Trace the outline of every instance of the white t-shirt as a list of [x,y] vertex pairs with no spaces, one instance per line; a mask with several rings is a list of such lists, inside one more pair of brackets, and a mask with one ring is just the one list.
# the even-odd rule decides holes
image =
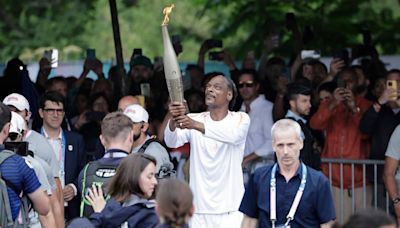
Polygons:
[[[400,160],[400,125],[398,125],[393,132],[390,138],[390,139],[385,155],[394,159],[399,160]],[[400,175],[399,168],[396,173],[395,180],[396,178],[398,189],[399,192],[400,190]]]
[[[269,157],[274,159],[274,152],[272,147],[272,143],[271,128],[274,123],[272,118],[272,114],[273,104],[265,99],[264,95],[259,95],[250,105],[250,112],[247,114],[250,116],[251,122],[246,140],[244,156],[246,156],[254,152],[259,156],[264,158]],[[242,104],[241,111],[245,111],[245,106],[246,105]]]
[[205,214],[220,214],[230,212],[237,211],[240,205],[244,192],[243,178],[241,165],[243,157],[245,142],[250,122],[249,116],[243,112],[229,112],[223,120],[217,121],[212,120],[209,112],[205,112],[198,114],[188,114],[189,117],[204,124],[205,134],[197,130],[177,129],[173,132],[170,131],[169,126],[166,127],[164,139],[167,146],[175,148],[181,146],[190,141],[190,186],[194,195],[194,205],[196,213]]

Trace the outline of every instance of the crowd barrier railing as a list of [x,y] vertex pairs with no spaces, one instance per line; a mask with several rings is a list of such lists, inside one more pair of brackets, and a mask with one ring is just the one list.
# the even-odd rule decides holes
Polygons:
[[[335,207],[340,207],[336,211],[340,213],[336,215],[337,217],[337,221],[341,223],[345,222],[344,220],[350,216],[349,214],[345,214],[344,215],[345,211],[343,207],[344,203],[344,194],[346,193],[352,196],[351,199],[351,214],[360,208],[356,208],[355,195],[354,173],[355,167],[362,166],[362,204],[361,208],[373,207],[382,209],[389,213],[389,198],[388,194],[385,189],[383,183],[383,177],[380,175],[383,174],[384,160],[360,160],[342,159],[322,158],[322,164],[328,165],[328,178],[330,182],[332,189],[332,167],[334,164],[339,165],[340,169],[340,192],[339,203],[336,203]],[[344,174],[343,169],[345,165],[351,165],[351,189],[344,189]],[[369,203],[368,197],[367,188],[372,189],[372,199]]]

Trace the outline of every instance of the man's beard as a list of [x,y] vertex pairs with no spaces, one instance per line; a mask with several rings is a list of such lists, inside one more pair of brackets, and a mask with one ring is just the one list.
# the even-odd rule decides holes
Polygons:
[[133,140],[134,142],[138,140],[140,138],[141,134],[141,133],[137,134],[134,134],[133,136]]

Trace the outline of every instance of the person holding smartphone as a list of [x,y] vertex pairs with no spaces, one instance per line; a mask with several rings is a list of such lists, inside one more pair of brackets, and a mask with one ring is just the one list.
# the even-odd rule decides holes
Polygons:
[[[387,160],[387,169],[383,179],[379,178],[377,180],[377,185],[378,189],[377,196],[377,203],[379,208],[386,209],[386,192],[384,186],[384,179],[388,185],[389,196],[393,199],[397,195],[397,191],[393,191],[392,185],[397,183],[393,178],[396,170],[398,162],[395,157],[391,156],[385,157],[385,151],[387,151],[390,138],[397,125],[400,124],[400,114],[399,110],[400,106],[400,99],[391,100],[391,96],[399,92],[385,85],[385,89],[374,103],[364,114],[360,123],[360,128],[363,133],[371,137],[371,149],[369,158],[376,160]],[[389,70],[384,81],[389,82],[392,80],[400,84],[400,70],[397,69]],[[377,175],[380,177],[384,175],[384,170],[382,166],[377,166]],[[369,181],[374,181],[374,176],[371,169],[369,177]]]
[[[11,112],[11,121],[8,139],[5,143],[5,148],[13,151],[17,154],[21,156],[32,166],[35,173],[38,178],[41,188],[47,197],[49,201],[52,194],[56,193],[52,191],[52,187],[50,183],[50,179],[52,178],[50,168],[43,160],[38,157],[34,159],[33,154],[29,154],[28,147],[28,142],[23,141],[24,134],[25,128],[25,121],[20,115],[15,112]],[[56,227],[56,222],[52,208],[50,207],[49,213],[46,215],[41,215],[33,211],[29,211],[29,216],[30,220],[29,225],[30,227],[34,227],[40,224],[44,227]]]
[[[371,102],[367,100],[362,96],[356,93],[357,79],[357,74],[355,70],[351,68],[345,68],[337,74],[338,87],[334,90],[333,99],[321,102],[317,112],[310,118],[310,127],[316,130],[322,130],[326,131],[326,138],[322,157],[327,158],[356,159],[366,159],[369,148],[369,143],[366,143],[362,133],[359,128],[361,119],[363,115],[371,105]],[[345,191],[343,207],[336,206],[336,213],[341,221],[345,220],[352,214],[352,200],[354,199],[356,210],[363,207],[363,183],[362,166],[358,165],[354,166],[354,177],[353,175],[351,165],[343,165],[343,187]],[[335,202],[335,205],[341,205],[340,186],[341,186],[340,173],[340,164],[332,164],[332,190]],[[322,164],[322,171],[329,177],[329,169],[328,164]],[[371,198],[370,186],[367,186],[367,203]],[[350,194],[352,187],[354,182],[354,194]],[[338,211],[341,207],[344,211]],[[343,212],[344,218],[340,218]]]

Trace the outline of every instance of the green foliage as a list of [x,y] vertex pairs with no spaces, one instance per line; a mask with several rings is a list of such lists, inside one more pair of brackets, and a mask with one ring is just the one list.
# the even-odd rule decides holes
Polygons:
[[53,47],[61,49],[69,45],[74,45],[81,46],[83,43],[79,35],[83,31],[83,27],[90,18],[88,13],[93,9],[92,5],[92,1],[71,0],[67,1],[55,0],[35,0],[37,1],[23,0],[14,1],[8,0],[2,1],[0,12],[0,27],[1,31],[0,42],[2,49],[0,49],[0,59],[5,60],[15,56],[29,57],[29,59],[33,58],[37,59],[44,53],[38,53],[35,50],[45,47]]
[[[128,62],[134,48],[143,48],[143,54],[152,58],[163,54],[163,46],[161,32],[161,24],[163,17],[162,11],[164,7],[174,2],[170,1],[145,0],[135,2],[134,6],[128,7],[117,0],[118,8],[121,39],[123,50],[124,60]],[[180,1],[175,3],[175,7],[172,12],[168,28],[171,36],[175,34],[180,34],[184,48],[184,52],[180,57],[181,60],[196,60],[200,42],[207,36],[211,28],[211,24],[208,15],[200,18],[196,16],[197,8],[193,7],[192,1]],[[96,53],[100,59],[107,60],[115,59],[115,53],[109,6],[107,1],[97,1],[94,13],[94,20],[90,21],[86,26],[86,33],[82,37],[89,46],[96,49]]]
[[219,28],[221,33],[225,37],[231,37],[240,29],[246,32],[246,38],[237,42],[241,44],[236,46],[233,51],[239,56],[250,50],[255,50],[259,55],[262,49],[265,37],[274,32],[279,31],[283,37],[281,46],[275,53],[287,56],[293,55],[293,50],[291,37],[285,26],[285,13],[292,12],[296,13],[297,23],[302,31],[306,25],[310,26],[314,32],[314,39],[305,48],[320,49],[323,55],[329,56],[337,49],[361,43],[362,41],[361,30],[366,28],[371,30],[373,42],[381,52],[381,54],[398,54],[400,49],[393,44],[399,43],[400,33],[397,29],[399,22],[399,3],[395,0],[370,1],[360,0],[333,0],[329,1],[321,0],[298,0],[294,1],[276,0],[238,0],[234,1],[222,0],[206,0],[202,3],[207,6],[207,14],[214,15],[222,9],[220,8],[230,7],[234,8],[233,13],[228,15],[224,21],[228,23],[221,23],[221,20],[214,20],[214,28]]
[[[400,35],[399,27],[400,21],[399,3],[395,0],[290,0],[182,0],[178,1],[166,0],[125,0],[117,2],[124,59],[128,62],[133,48],[142,48],[145,55],[151,58],[162,55],[163,51],[161,32],[162,8],[172,3],[175,4],[168,27],[170,35],[181,34],[184,51],[179,57],[181,61],[196,61],[198,51],[202,41],[209,38],[223,38],[225,47],[231,52],[236,59],[241,59],[247,51],[253,50],[258,54],[262,53],[264,39],[270,34],[278,32],[281,34],[281,46],[274,53],[289,57],[294,53],[292,36],[285,27],[285,13],[294,12],[301,31],[308,24],[314,32],[314,39],[304,47],[322,50],[322,55],[331,55],[335,50],[362,42],[361,29],[368,28],[372,31],[372,40],[382,54],[399,54],[400,50],[395,44],[399,43]],[[51,47],[58,48],[61,54],[60,61],[81,59],[84,57],[86,48],[95,48],[98,58],[107,61],[115,58],[114,44],[108,0],[93,0],[89,1],[71,0],[67,1],[59,0],[3,0],[0,9],[0,59],[4,61],[16,55],[28,61],[37,61],[42,55],[44,50]]]

